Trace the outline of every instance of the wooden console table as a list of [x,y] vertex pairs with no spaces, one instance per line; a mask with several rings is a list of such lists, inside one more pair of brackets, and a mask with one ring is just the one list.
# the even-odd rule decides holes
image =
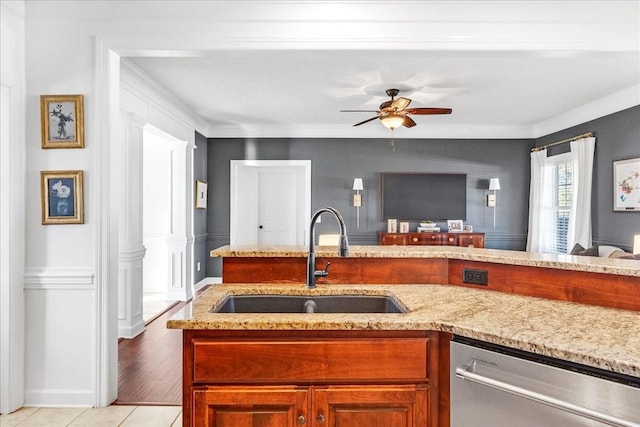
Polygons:
[[447,232],[422,232],[396,233],[378,232],[378,245],[438,245],[457,246],[481,248],[485,248],[485,233]]

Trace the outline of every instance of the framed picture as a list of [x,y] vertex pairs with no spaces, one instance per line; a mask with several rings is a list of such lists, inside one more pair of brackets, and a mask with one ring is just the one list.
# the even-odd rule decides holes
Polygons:
[[53,148],[84,148],[84,125],[83,102],[83,95],[43,95],[40,97],[41,103],[41,120],[42,148],[46,149]]
[[614,211],[635,211],[640,212],[640,158],[622,160],[613,162],[614,205]]
[[42,224],[84,224],[83,180],[83,171],[41,171],[41,178],[42,220]]
[[206,182],[196,181],[196,188],[195,207],[198,209],[207,209],[207,188],[208,186]]
[[451,232],[461,232],[463,229],[463,220],[449,220],[447,221],[448,227],[448,231]]
[[464,224],[463,227],[463,232],[473,232],[473,226],[469,224]]

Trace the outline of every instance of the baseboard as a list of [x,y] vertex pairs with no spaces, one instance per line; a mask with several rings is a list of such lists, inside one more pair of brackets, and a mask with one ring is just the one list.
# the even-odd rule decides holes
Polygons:
[[142,320],[135,325],[124,327],[118,327],[118,338],[131,339],[144,332],[145,328],[145,324],[144,320]]
[[54,407],[58,408],[71,407],[93,407],[95,402],[95,394],[90,390],[71,390],[31,389],[25,391],[24,407]]

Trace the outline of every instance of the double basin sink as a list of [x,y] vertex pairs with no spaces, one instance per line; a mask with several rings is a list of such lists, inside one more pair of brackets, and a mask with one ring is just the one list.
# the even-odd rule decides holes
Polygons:
[[219,304],[210,310],[214,313],[347,313],[408,313],[406,309],[390,296],[366,295],[328,295],[316,296],[294,295],[229,295]]

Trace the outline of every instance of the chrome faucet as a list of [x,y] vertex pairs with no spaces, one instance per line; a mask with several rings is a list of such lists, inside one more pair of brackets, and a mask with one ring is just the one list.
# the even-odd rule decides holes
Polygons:
[[307,260],[307,280],[306,282],[307,288],[316,288],[316,277],[327,277],[330,263],[328,262],[324,270],[315,271],[315,235],[314,231],[316,222],[322,213],[329,212],[337,219],[340,227],[340,234],[338,248],[338,255],[341,257],[346,257],[349,255],[348,242],[345,223],[342,216],[335,208],[329,207],[323,207],[316,212],[312,217],[309,230],[309,250]]

